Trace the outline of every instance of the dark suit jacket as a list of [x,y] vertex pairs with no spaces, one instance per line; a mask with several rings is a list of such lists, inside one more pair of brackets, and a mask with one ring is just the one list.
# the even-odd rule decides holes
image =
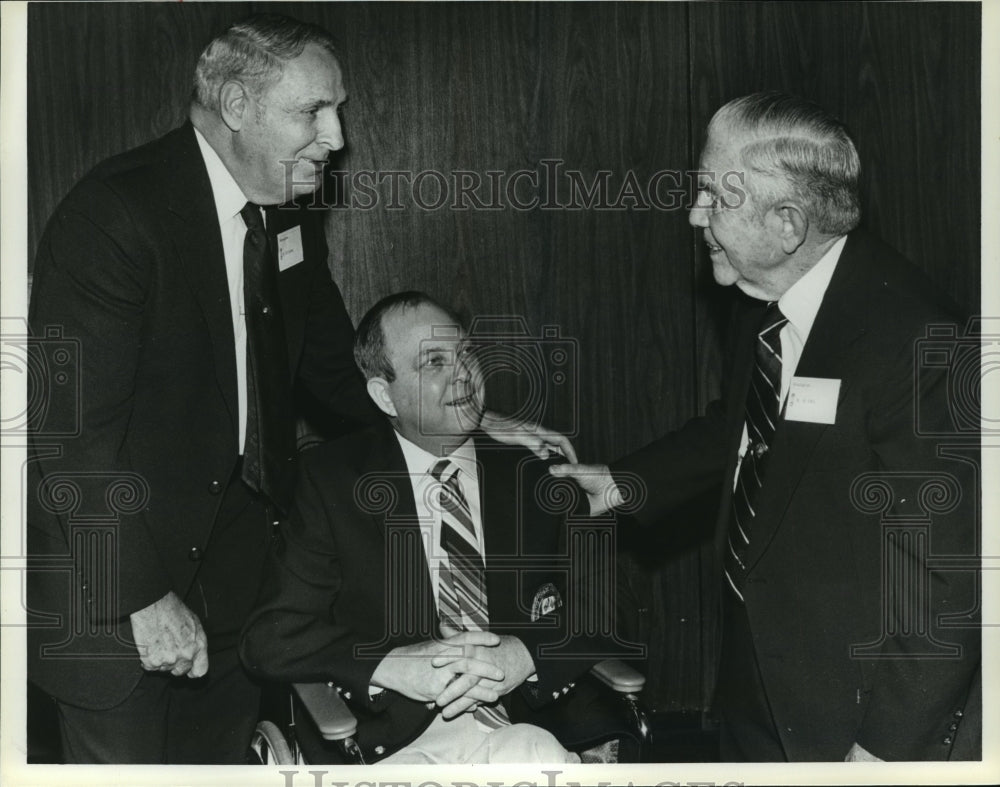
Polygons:
[[[52,377],[61,369],[49,359],[49,379],[40,379],[31,396],[41,402],[29,467],[28,545],[36,570],[29,572],[29,677],[59,699],[86,707],[110,707],[125,698],[141,675],[126,617],[172,590],[183,598],[207,545],[217,510],[238,457],[236,358],[222,243],[210,182],[190,124],[156,141],[103,162],[78,183],[53,214],[41,241],[34,272],[29,324],[36,338],[56,329],[41,345],[63,342],[77,356],[67,368],[79,374],[79,390],[61,398]],[[370,419],[372,411],[352,358],[353,327],[328,270],[322,212],[291,207],[267,214],[270,234],[300,224],[305,260],[279,273],[279,283],[290,361],[289,376],[320,401],[347,418]],[[75,423],[75,434],[52,434],[52,424]]]
[[[927,571],[929,557],[974,560],[977,548],[977,448],[965,446],[950,456],[937,454],[949,437],[927,436],[936,432],[952,435],[947,362],[920,363],[920,341],[932,324],[953,323],[959,318],[917,270],[886,245],[859,231],[850,234],[796,369],[795,376],[841,379],[835,425],[780,421],[753,521],[743,593],[766,695],[787,757],[793,760],[839,760],[855,740],[882,759],[945,759],[979,658],[976,573],[968,569]],[[643,501],[636,515],[641,522],[654,523],[686,496],[722,487],[721,501],[714,533],[721,566],[755,339],[764,304],[740,298],[728,354],[728,392],[701,417],[612,466],[620,483],[640,483]],[[883,590],[883,572],[893,573],[892,587],[904,572],[914,572],[902,582],[911,591],[921,582],[930,594],[923,609]],[[881,522],[890,517],[912,528],[906,536]],[[904,635],[916,620],[928,637]]]
[[[271,566],[259,604],[245,629],[240,652],[249,670],[276,681],[333,681],[342,687],[360,722],[358,739],[368,762],[388,755],[415,739],[432,722],[434,711],[391,690],[370,700],[370,678],[384,655],[396,647],[441,636],[406,463],[392,429],[385,424],[303,452],[293,510]],[[523,449],[501,446],[487,437],[476,437],[484,545],[490,630],[519,637],[533,656],[539,681],[525,683],[516,691],[525,702],[504,700],[515,722],[532,707],[563,697],[569,683],[603,657],[614,653],[597,636],[568,636],[567,560],[565,543],[566,513],[558,495],[546,495],[547,465]],[[554,587],[567,605],[532,622],[532,610]]]

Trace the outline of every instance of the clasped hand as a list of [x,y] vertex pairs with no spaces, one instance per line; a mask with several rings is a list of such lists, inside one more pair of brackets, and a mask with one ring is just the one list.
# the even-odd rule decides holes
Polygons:
[[440,707],[445,718],[452,718],[481,704],[491,704],[523,682],[534,670],[528,651],[518,639],[489,632],[475,631],[459,632],[443,625],[441,639],[427,641],[394,649],[380,662],[371,679],[373,685],[394,690],[410,698]]
[[185,675],[190,678],[198,678],[206,674],[209,665],[206,635],[198,617],[171,591],[152,604],[130,615],[133,634],[141,664],[145,670],[167,672],[175,676]]

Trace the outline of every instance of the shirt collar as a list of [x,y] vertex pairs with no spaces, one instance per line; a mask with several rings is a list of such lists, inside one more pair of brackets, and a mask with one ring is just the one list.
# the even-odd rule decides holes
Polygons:
[[194,128],[195,135],[207,169],[212,189],[220,225],[232,219],[239,214],[248,201],[245,195],[217,153],[197,128]]
[[820,260],[785,292],[778,301],[779,308],[804,341],[811,329],[846,241],[846,235],[837,240]]
[[434,466],[443,458],[447,458],[455,463],[457,467],[478,483],[478,474],[476,462],[475,444],[471,437],[467,439],[452,452],[445,457],[435,456],[406,438],[394,429],[394,433],[401,447],[406,465],[410,475],[429,475]]

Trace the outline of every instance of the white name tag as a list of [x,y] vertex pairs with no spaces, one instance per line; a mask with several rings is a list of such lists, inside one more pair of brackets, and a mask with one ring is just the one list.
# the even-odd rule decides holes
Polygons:
[[785,420],[814,423],[834,424],[841,380],[837,379],[802,377],[792,377],[785,412]]
[[278,259],[279,271],[283,271],[303,261],[304,257],[301,232],[301,226],[296,226],[277,234],[278,250]]

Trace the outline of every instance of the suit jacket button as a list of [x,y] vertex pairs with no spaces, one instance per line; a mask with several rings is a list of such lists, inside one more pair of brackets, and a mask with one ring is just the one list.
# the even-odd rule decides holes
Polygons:
[[954,712],[953,716],[956,718],[960,718],[964,715],[962,709],[959,709]]
[[957,722],[954,722],[950,724],[948,729],[953,732],[957,730],[959,726]]
[[222,490],[221,483],[217,480],[213,480],[209,485],[209,490],[210,494],[214,495],[218,495]]
[[201,550],[197,547],[192,547],[189,551],[188,556],[189,560],[193,562],[197,562],[201,560],[202,554]]
[[381,745],[378,745],[374,747],[374,751],[376,755],[380,755],[384,754],[385,750],[385,747]]
[[951,736],[946,736],[942,741],[943,746],[944,745],[949,745],[953,742]]

